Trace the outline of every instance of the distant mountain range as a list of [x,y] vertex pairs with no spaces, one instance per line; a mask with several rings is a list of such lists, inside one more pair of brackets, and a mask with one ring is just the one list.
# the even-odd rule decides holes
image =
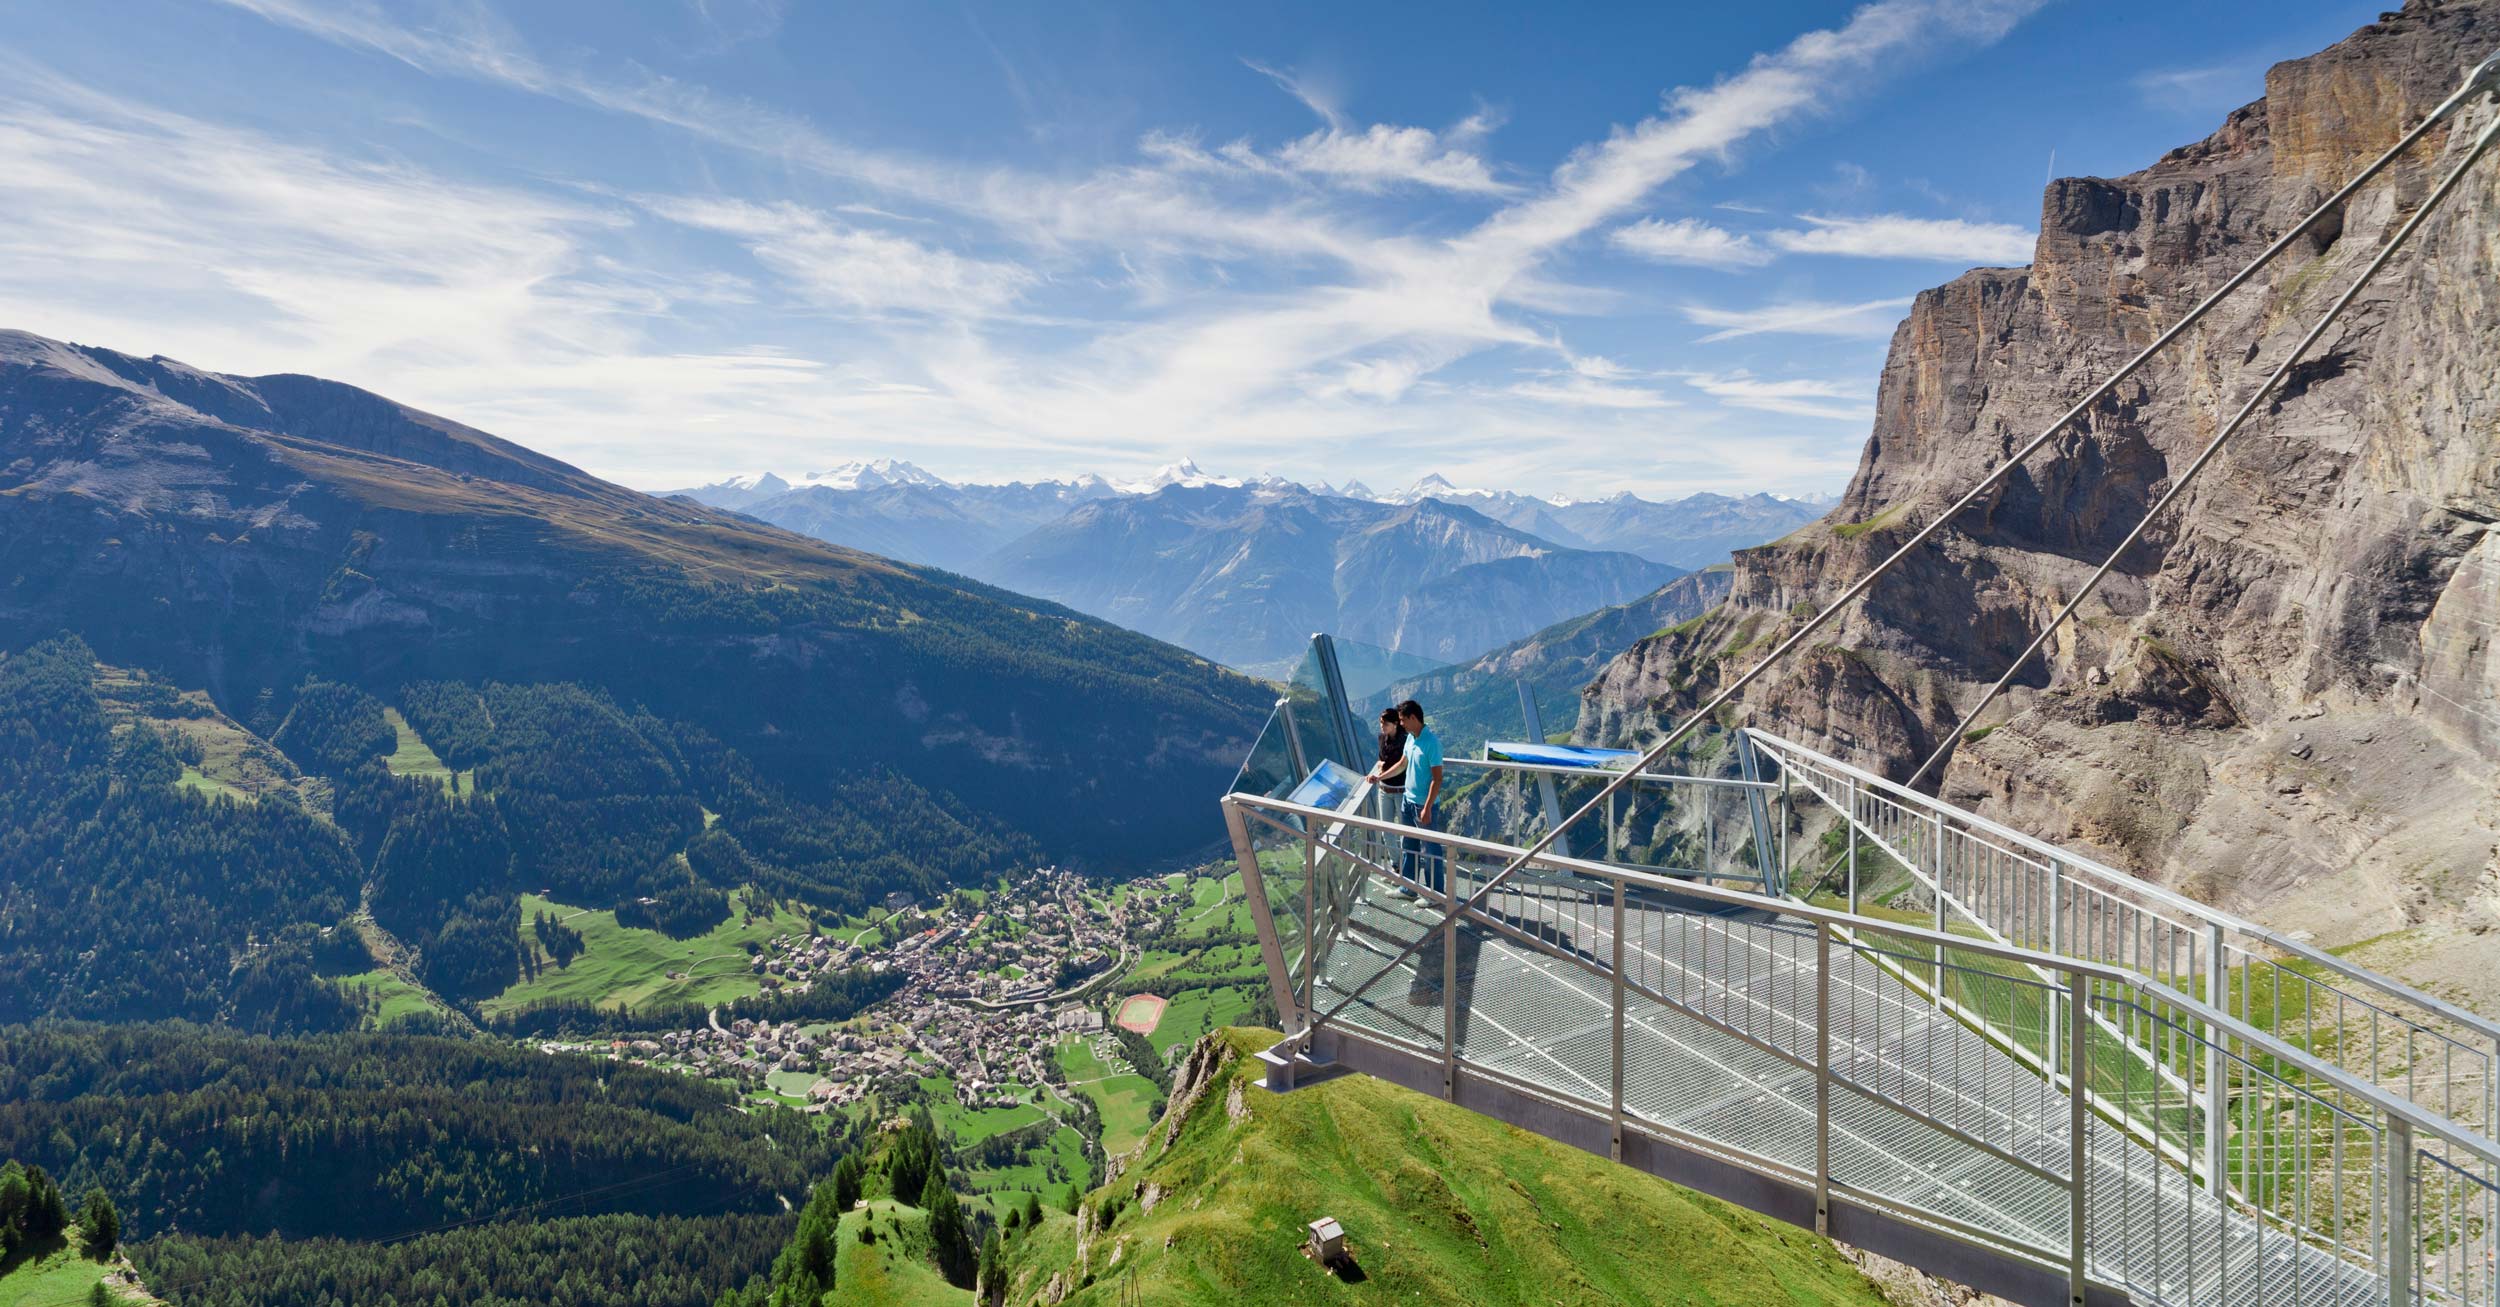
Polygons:
[[1244,669],[1265,670],[1295,655],[1307,634],[1320,629],[1445,661],[1468,658],[1557,621],[1639,598],[1683,573],[1725,561],[1731,552],[1778,538],[1822,515],[1820,501],[1702,493],[1663,503],[1624,493],[1597,499],[1537,498],[1510,491],[1463,488],[1432,474],[1400,492],[1215,475],[1186,460],[1131,482],[1094,476],[982,485],[952,483],[906,461],[882,459],[789,478],[767,473],[732,478],[676,493],[834,543],[950,570],[1079,609]]
[[1009,589],[1049,598],[1242,668],[1268,670],[1297,656],[1311,632],[1321,631],[1443,660],[1461,658],[1565,617],[1646,594],[1677,574],[1675,569],[1628,554],[1563,548],[1456,504],[1430,499],[1400,506],[1319,494],[1299,487],[1253,488],[1170,484],[1149,494],[1121,495],[1089,503],[980,560],[975,573]]

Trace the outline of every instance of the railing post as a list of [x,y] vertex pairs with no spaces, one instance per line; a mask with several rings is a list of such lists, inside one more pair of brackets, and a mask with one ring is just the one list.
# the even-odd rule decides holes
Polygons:
[[1859,847],[1860,843],[1858,783],[1853,775],[1847,779],[1847,800],[1846,829],[1848,842],[1847,853],[1847,910],[1854,915],[1859,912]]
[[1443,1093],[1445,1100],[1454,1102],[1459,1031],[1458,1018],[1457,964],[1459,899],[1456,894],[1456,870],[1445,851],[1441,864],[1443,909],[1448,918],[1443,928],[1441,995],[1444,1018]]
[[1321,865],[1316,832],[1306,829],[1306,859],[1302,919],[1302,950],[1301,954],[1303,1009],[1306,1014],[1316,1005],[1316,960],[1314,954],[1316,935],[1314,906],[1317,900],[1315,884]]
[[1829,1236],[1831,1164],[1831,1060],[1830,999],[1832,967],[1832,926],[1827,920],[1817,924],[1817,975],[1815,1004],[1817,1037],[1815,1099],[1816,1137],[1816,1163],[1815,1226],[1817,1235]]
[[2390,1307],[2414,1307],[2413,1280],[2419,1245],[2414,1229],[2412,1184],[2413,1137],[2411,1122],[2391,1114],[2384,1137],[2387,1219],[2385,1223],[2387,1282]]
[[1619,878],[1614,881],[1612,916],[1611,1106],[1611,1157],[1620,1164],[1624,1156],[1625,1088],[1625,1041],[1627,991],[1624,973],[1625,945],[1625,882]]
[[1784,759],[1781,764],[1780,785],[1780,811],[1776,846],[1777,864],[1776,875],[1766,872],[1765,893],[1771,897],[1782,897],[1785,893],[1786,877],[1790,867],[1789,829],[1793,818],[1789,771]]
[[2084,990],[2089,980],[2079,972],[2069,971],[2066,1039],[2068,1044],[2069,1084],[2069,1214],[2070,1228],[2068,1272],[2070,1307],[2084,1307],[2086,1294],[2086,1214],[2088,1182],[2086,1075],[2088,1026],[2086,1015],[2088,1005]]
[[[1946,901],[1945,834],[1942,811],[1931,813],[1930,879],[1933,890],[1933,929],[1941,935],[1947,927]],[[1943,1001],[1943,983],[1945,964],[1945,946],[1940,942],[1934,948],[1934,965],[1931,983],[1931,994],[1940,1007]]]
[[[2062,944],[2063,927],[2062,874],[2059,864],[2051,860],[2049,864],[2048,901],[2048,953],[2063,957]],[[2048,1074],[2052,1081],[2057,1076],[2062,1059],[2059,1051],[2063,1041],[2058,1036],[2061,997],[2053,988],[2048,996],[2047,1022],[2044,1037]]]
[[[2226,1152],[2228,1113],[2227,1079],[2228,1063],[2225,1053],[2223,1030],[2210,1026],[2206,1054],[2205,1149],[2209,1191],[2218,1197],[2226,1191]],[[2206,998],[2209,1008],[2228,1013],[2228,974],[2225,962],[2223,925],[2218,921],[2208,923],[2205,942],[2208,954]]]

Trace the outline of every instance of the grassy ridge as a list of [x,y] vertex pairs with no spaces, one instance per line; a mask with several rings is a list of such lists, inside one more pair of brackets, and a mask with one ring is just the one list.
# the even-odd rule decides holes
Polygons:
[[86,1307],[93,1289],[112,1267],[89,1260],[73,1246],[64,1244],[54,1247],[24,1250],[0,1265],[0,1307]]
[[[1257,1088],[1250,1054],[1275,1038],[1261,1031],[1228,1030],[1216,1037],[1233,1056],[1166,1150],[1156,1134],[1121,1179],[1087,1199],[1086,1216],[1098,1229],[1080,1259],[1076,1222],[1054,1221],[1010,1241],[1010,1302],[1028,1302],[1058,1273],[1076,1287],[1071,1304],[1112,1304],[1128,1293],[1149,1304],[1465,1302],[1480,1307],[1508,1304],[1882,1304],[1882,1294],[1825,1240],[1448,1105],[1365,1077],[1350,1076],[1279,1097]],[[1359,1279],[1329,1276],[1297,1251],[1305,1222],[1324,1214],[1340,1218],[1361,1269]],[[1238,1084],[1244,1117],[1235,1121],[1226,1103]],[[1151,1185],[1160,1200],[1141,1211],[1140,1194]]]

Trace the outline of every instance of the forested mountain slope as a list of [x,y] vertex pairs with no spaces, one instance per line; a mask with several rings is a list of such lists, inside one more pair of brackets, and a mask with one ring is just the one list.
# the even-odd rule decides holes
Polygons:
[[151,669],[251,722],[281,719],[308,678],[349,684],[390,702],[412,683],[574,683],[665,725],[698,729],[803,803],[839,803],[841,779],[891,772],[1032,835],[1056,853],[1136,862],[1202,841],[1206,819],[1187,803],[1132,804],[1109,777],[1149,774],[1165,794],[1218,793],[1267,700],[1258,687],[1177,650],[1048,605],[805,538],[692,503],[642,496],[486,434],[343,385],[300,376],[238,378],[8,331],[0,334],[0,649],[74,631],[109,663]]
[[764,1269],[793,1226],[785,1208],[832,1168],[842,1142],[794,1113],[752,1106],[733,1112],[728,1091],[682,1077],[486,1041],[364,1036],[269,1040],[190,1026],[58,1026],[0,1029],[0,1155],[42,1167],[76,1194],[98,1185],[114,1197],[134,1259],[152,1290],[173,1303],[310,1306],[563,1301],[585,1307],[642,1307],[704,1302]]
[[[2459,994],[2500,1001],[2484,932],[2500,921],[2500,533],[2500,167],[2488,158],[2271,401],[1954,753],[1942,790],[2044,836],[2098,848],[2120,864],[2337,945],[2401,933],[2369,961]],[[2045,193],[2036,261],[2027,269],[1980,269],[1919,297],[1894,337],[1873,432],[1845,499],[1824,522],[1737,557],[1732,597],[1701,624],[1640,642],[1592,688],[1582,730],[1590,739],[1636,739],[1691,706],[1871,566],[2396,139],[2500,44],[2500,2],[2416,0],[2320,54],[2275,66],[2264,99],[2233,113],[2218,132],[2128,177],[2059,179]],[[1913,768],[2099,562],[2498,112],[2487,97],[2452,121],[1871,593],[1830,634],[1746,695],[1750,720],[1897,775]]]

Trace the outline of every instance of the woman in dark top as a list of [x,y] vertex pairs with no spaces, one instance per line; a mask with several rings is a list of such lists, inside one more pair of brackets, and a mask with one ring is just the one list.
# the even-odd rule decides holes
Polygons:
[[1402,800],[1405,787],[1405,757],[1406,735],[1401,720],[1395,710],[1383,710],[1380,716],[1378,762],[1367,778],[1375,782],[1385,796],[1392,813]]

